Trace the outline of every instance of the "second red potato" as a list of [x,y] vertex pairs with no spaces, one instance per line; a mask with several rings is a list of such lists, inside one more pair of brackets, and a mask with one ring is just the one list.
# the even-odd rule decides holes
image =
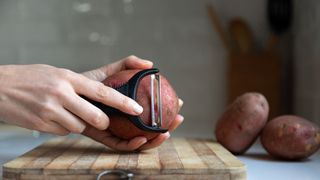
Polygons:
[[230,151],[235,154],[241,154],[245,152],[254,142],[265,125],[268,119],[269,107],[268,103],[265,97],[261,94],[252,92],[253,93],[246,93],[235,100],[227,109],[223,114],[218,121],[216,125],[215,134],[218,142],[222,144],[226,148]]

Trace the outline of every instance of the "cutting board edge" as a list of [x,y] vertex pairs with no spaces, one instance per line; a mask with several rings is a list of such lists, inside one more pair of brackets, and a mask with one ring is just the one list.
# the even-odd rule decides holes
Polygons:
[[[187,175],[183,174],[178,177],[175,176],[173,177],[170,175],[162,175],[150,176],[146,175],[142,176],[138,175],[134,176],[134,179],[139,180],[151,179],[156,180],[172,179],[173,178],[179,180],[186,179],[197,179],[206,180],[219,179],[238,180],[246,180],[248,176],[244,175],[235,176],[228,174],[208,175]],[[74,179],[81,180],[96,179],[96,176],[89,175],[77,176],[61,175],[63,176],[41,176],[43,177],[28,175],[23,175],[19,177],[5,177],[4,176],[3,180],[15,180],[18,178],[21,180],[38,179],[52,179],[67,180]]]
[[[147,172],[152,172],[149,174],[154,174],[160,172],[164,174],[178,174],[182,173],[187,174],[201,174],[205,172],[209,174],[214,173],[231,173],[246,172],[247,169],[245,165],[241,167],[240,167],[221,169],[187,169],[189,168],[183,169],[161,169],[163,170],[155,169],[120,169],[123,170],[129,170],[135,173],[139,174]],[[35,174],[62,174],[60,175],[67,174],[73,172],[74,174],[75,169],[66,169],[68,170],[64,172],[60,170],[67,170],[65,169],[49,169],[43,170],[45,169],[27,168],[18,168],[6,167],[5,165],[1,168],[3,169],[3,173],[9,173],[22,174],[28,171],[28,173]],[[89,174],[97,174],[100,172],[107,170],[116,170],[114,169],[90,169],[92,170],[86,169],[77,169],[75,170],[81,173],[77,173],[82,175],[81,171],[82,172]],[[50,171],[52,172],[54,173],[50,173]]]
[[[211,174],[195,174],[191,173],[185,174],[185,173],[163,174],[135,174],[135,179],[165,179],[174,177],[180,179],[185,179],[183,178],[190,179],[195,179],[193,178],[202,179],[213,179],[211,178],[217,179],[218,177],[225,178],[232,180],[245,180],[247,179],[247,175],[246,171],[239,171],[237,172],[230,172]],[[77,180],[88,179],[96,178],[98,174],[85,174],[87,173],[79,174],[33,174],[17,173],[13,173],[7,172],[3,174],[3,179],[5,180],[22,179],[20,180],[27,179],[46,179],[50,178],[67,179],[72,179],[76,178]]]

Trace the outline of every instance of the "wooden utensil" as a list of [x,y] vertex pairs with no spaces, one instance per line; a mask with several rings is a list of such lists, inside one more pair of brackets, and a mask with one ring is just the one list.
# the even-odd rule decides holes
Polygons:
[[228,30],[232,41],[234,45],[233,45],[235,53],[239,53],[244,54],[249,53],[252,51],[253,47],[253,39],[251,30],[249,26],[246,22],[246,21],[239,17],[231,20],[228,26]]
[[219,144],[215,142],[207,140],[176,138],[169,139],[164,144],[157,148],[142,152],[124,153],[114,152],[103,145],[86,138],[73,139],[63,138],[57,138],[49,141],[29,152],[7,163],[3,167],[3,176],[4,180],[19,179],[75,179],[79,180],[86,179],[95,179],[98,174],[106,170],[130,170],[134,175],[134,179],[229,179],[246,179],[246,170],[245,165],[234,156],[226,150]]
[[213,6],[209,4],[207,6],[207,10],[210,21],[211,20],[213,28],[215,29],[220,37],[221,40],[224,46],[228,53],[232,53],[233,52],[233,48],[230,42],[229,36],[228,36],[223,27],[219,17],[216,12]]

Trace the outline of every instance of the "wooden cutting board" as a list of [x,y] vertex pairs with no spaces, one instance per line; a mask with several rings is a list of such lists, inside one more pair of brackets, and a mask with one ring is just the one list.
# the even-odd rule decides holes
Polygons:
[[106,170],[112,170],[117,169],[130,170],[134,175],[134,179],[224,179],[246,179],[246,168],[243,163],[217,143],[209,140],[177,138],[172,138],[168,140],[158,148],[153,149],[141,152],[121,153],[113,151],[102,145],[87,138],[80,138],[76,139],[68,138],[55,138],[43,144],[12,161],[6,163],[3,167],[3,179],[7,180],[16,179],[75,179],[79,180],[84,179],[95,179],[98,174]]

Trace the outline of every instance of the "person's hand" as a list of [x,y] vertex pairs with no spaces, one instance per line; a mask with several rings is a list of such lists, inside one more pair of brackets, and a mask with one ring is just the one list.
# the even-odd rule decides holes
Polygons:
[[[111,134],[109,130],[99,130],[89,124],[82,134],[91,138],[116,150],[127,151],[139,150],[143,150],[153,148],[158,146],[162,144],[165,140],[169,138],[170,136],[169,132],[160,134],[155,138],[149,141],[145,137],[141,136],[128,140],[124,140],[116,137]],[[107,77],[113,74],[123,70],[130,69],[145,69],[152,68],[153,64],[152,62],[145,60],[139,58],[134,56],[130,56],[112,64],[101,67],[101,68],[90,71],[83,73],[84,75],[93,80],[100,81],[104,80]],[[175,129],[181,124],[183,120],[183,116],[177,115],[175,119],[169,128],[169,131],[173,131]],[[181,109],[183,102],[179,98],[179,105]]]
[[[142,107],[133,100],[127,97],[98,81],[90,79],[83,75],[68,70],[47,65],[9,65],[5,66],[0,66],[0,120],[23,127],[34,130],[51,133],[59,135],[65,135],[69,133],[81,133],[85,128],[87,123],[100,130],[106,129],[109,124],[109,117],[99,109],[85,100],[79,95],[82,95],[133,115],[138,115],[143,111]],[[100,76],[96,74],[97,79]]]

